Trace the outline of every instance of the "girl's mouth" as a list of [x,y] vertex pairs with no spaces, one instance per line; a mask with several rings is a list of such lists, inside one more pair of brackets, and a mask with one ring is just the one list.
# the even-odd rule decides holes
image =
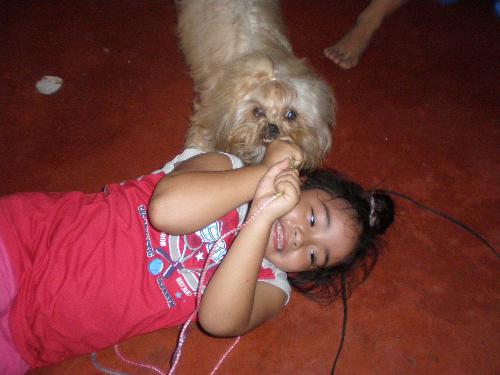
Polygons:
[[274,236],[274,245],[276,250],[280,252],[283,251],[283,250],[286,245],[286,236],[285,229],[279,220],[277,220],[275,225]]

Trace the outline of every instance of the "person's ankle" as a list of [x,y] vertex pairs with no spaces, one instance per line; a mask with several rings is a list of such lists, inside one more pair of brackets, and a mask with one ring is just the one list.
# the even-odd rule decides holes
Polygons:
[[373,32],[379,28],[382,23],[384,19],[384,14],[380,12],[370,10],[366,10],[358,15],[357,20],[357,25],[361,26]]

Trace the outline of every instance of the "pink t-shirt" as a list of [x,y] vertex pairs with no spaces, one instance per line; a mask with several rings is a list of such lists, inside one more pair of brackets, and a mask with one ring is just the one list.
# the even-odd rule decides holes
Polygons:
[[[188,235],[173,236],[157,231],[150,225],[147,215],[147,206],[154,188],[164,173],[158,173],[121,184],[108,185],[104,192],[93,194],[71,193],[21,193],[0,198],[0,234],[6,245],[19,289],[18,295],[11,309],[10,322],[14,340],[21,354],[32,368],[59,362],[66,358],[87,353],[107,347],[133,336],[184,323],[194,309],[199,276],[209,251],[219,237],[238,226],[240,219],[236,209],[202,230]],[[235,237],[231,234],[219,242],[211,258],[218,265]],[[275,269],[263,267],[258,278],[270,282],[278,276]],[[208,276],[216,270],[212,267]]]

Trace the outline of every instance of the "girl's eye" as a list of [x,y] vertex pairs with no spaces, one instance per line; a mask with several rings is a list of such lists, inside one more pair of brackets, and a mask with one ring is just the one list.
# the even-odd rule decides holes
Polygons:
[[311,210],[310,224],[312,228],[315,224],[315,220],[316,221],[314,210]]
[[290,121],[294,120],[297,116],[296,112],[292,110],[288,110],[285,115],[286,120]]
[[310,257],[310,261],[311,265],[315,265],[316,259],[316,257],[313,249],[310,249],[309,252]]

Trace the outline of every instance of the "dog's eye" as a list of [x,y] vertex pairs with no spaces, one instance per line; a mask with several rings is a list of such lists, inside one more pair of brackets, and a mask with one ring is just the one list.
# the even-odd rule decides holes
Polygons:
[[255,107],[257,108],[254,108],[253,112],[256,117],[261,117],[265,116],[265,113],[263,109],[259,107]]
[[292,110],[288,110],[285,115],[286,120],[290,121],[294,120],[297,116],[296,112]]

